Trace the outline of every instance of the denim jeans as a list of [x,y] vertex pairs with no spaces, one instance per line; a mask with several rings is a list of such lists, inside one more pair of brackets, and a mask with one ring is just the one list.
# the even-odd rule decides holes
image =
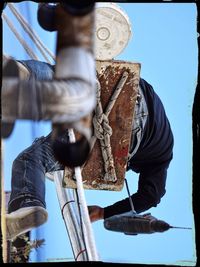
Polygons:
[[[54,171],[62,169],[64,167],[55,160],[51,146],[51,134],[47,135],[49,136],[38,138],[34,141],[32,145],[20,153],[14,161],[12,166],[12,170],[11,193],[10,200],[8,206],[8,211],[9,213],[19,208],[28,205],[23,201],[28,198],[29,200],[29,206],[33,204],[37,204],[41,206],[46,207],[45,200],[45,173],[49,171]],[[30,72],[30,79],[43,80],[47,80],[52,79],[54,74],[53,69],[54,67],[46,63],[33,60],[20,60],[19,62],[23,64]]]
[[54,66],[51,65],[47,63],[34,60],[19,60],[18,62],[22,63],[29,71],[31,75],[30,79],[32,78],[38,80],[49,80],[53,78],[54,70]]
[[[45,200],[45,174],[48,172],[63,170],[64,166],[60,164],[55,158],[53,154],[51,139],[51,132],[48,136],[37,138],[30,147],[21,152],[13,162],[12,170],[11,195],[9,203],[8,212],[11,212],[22,207],[27,206],[27,202],[23,200],[28,198],[28,205],[31,206],[32,204],[46,207]],[[133,125],[129,159],[136,153],[142,138],[145,125],[148,114],[146,103],[141,88],[139,88],[139,92],[135,110],[134,121]],[[28,67],[35,79],[49,79],[52,77],[53,73],[51,66],[45,63],[34,61],[23,61],[23,64]],[[67,132],[66,135],[62,138],[67,138]]]
[[[44,137],[36,138],[32,145],[19,154],[13,163],[12,168],[12,183],[11,181],[12,190],[10,199],[9,204],[9,212],[10,212],[23,206],[23,202],[24,198],[27,198],[33,201],[33,202],[38,201],[38,205],[46,207],[45,200],[45,174],[48,172],[63,170],[64,166],[60,164],[55,158],[53,154],[52,146],[51,142],[51,132],[48,136]],[[66,132],[66,138],[68,136]]]

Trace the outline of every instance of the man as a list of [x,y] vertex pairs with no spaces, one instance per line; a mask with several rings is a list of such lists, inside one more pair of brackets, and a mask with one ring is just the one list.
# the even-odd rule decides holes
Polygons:
[[[165,187],[167,175],[167,170],[172,159],[173,155],[173,134],[162,103],[160,99],[153,89],[151,85],[144,80],[140,78],[139,93],[135,111],[134,121],[132,135],[132,140],[127,168],[127,170],[131,170],[140,173],[139,178],[138,189],[136,193],[131,196],[135,211],[138,213],[145,211],[152,207],[156,207],[165,193]],[[98,220],[107,218],[114,215],[130,211],[131,207],[129,197],[114,204],[104,208],[97,206],[88,206],[91,221],[93,222]]]
[[[138,187],[138,191],[132,195],[132,199],[135,210],[139,213],[157,205],[165,193],[165,186],[167,175],[167,170],[172,159],[173,141],[173,135],[163,105],[151,86],[145,80],[141,79],[139,86],[139,92],[135,110],[131,144],[127,169],[140,173]],[[23,233],[46,222],[48,214],[45,208],[45,173],[64,169],[64,166],[58,162],[55,158],[52,146],[51,132],[48,136],[36,139],[32,145],[17,156],[13,163],[12,172],[12,190],[8,208],[9,214],[6,215],[7,231],[7,238],[11,240]],[[53,67],[45,63],[31,60],[32,61],[19,61],[18,64],[19,73],[25,73],[29,79],[51,79],[53,75]],[[128,198],[112,205],[104,208],[97,206],[89,206],[90,217],[92,222],[101,219],[107,218],[115,214],[120,214],[132,209]],[[67,132],[62,138],[68,140]]]
[[[135,210],[139,213],[157,205],[165,193],[165,186],[167,175],[167,169],[172,158],[173,140],[172,132],[162,103],[160,99],[154,91],[151,85],[144,80],[140,78],[139,91],[136,103],[133,128],[127,170],[131,170],[140,173],[138,187],[138,191],[131,196]],[[52,148],[51,132],[48,136],[36,139],[32,145],[17,156],[13,163],[12,172],[12,190],[8,208],[7,223],[7,227],[8,239],[12,239],[25,232],[44,223],[47,219],[47,213],[45,209],[45,173],[64,169],[63,165],[56,161]],[[92,222],[131,210],[129,199],[127,198],[112,205],[104,208],[97,206],[89,206],[89,213]],[[43,78],[49,79],[53,74],[53,67],[46,63],[35,61],[21,61],[17,64],[22,64],[28,71],[31,80],[34,76],[37,80],[41,74],[37,69],[43,69]],[[18,65],[20,72],[25,70]],[[62,136],[66,141],[69,136]]]

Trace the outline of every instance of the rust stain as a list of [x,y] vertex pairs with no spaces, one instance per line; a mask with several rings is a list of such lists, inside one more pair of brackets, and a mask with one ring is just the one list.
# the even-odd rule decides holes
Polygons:
[[126,147],[116,151],[115,153],[115,157],[119,158],[126,157],[128,153],[128,146]]

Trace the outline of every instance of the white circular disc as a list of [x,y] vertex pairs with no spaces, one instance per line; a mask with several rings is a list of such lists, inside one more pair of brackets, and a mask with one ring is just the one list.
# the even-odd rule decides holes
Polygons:
[[117,4],[111,3],[101,3],[103,4],[98,3],[96,6],[96,14],[95,47],[95,53],[96,59],[103,60],[108,60],[112,59],[121,53],[122,51],[127,45],[131,36],[131,25],[128,17],[125,13]]

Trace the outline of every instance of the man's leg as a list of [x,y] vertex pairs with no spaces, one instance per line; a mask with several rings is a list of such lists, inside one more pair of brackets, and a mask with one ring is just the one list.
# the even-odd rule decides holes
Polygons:
[[[70,82],[71,80],[71,92],[73,96],[71,100],[71,119],[69,115],[65,120],[64,115],[61,122],[53,120],[54,138],[54,143],[53,147],[56,158],[65,165],[70,166],[79,166],[83,164],[87,158],[90,151],[90,140],[92,133],[92,112],[96,104],[96,78],[95,69],[94,46],[94,20],[95,14],[93,1],[70,1],[66,3],[63,2],[57,5],[55,9],[55,24],[58,32],[57,39],[57,50],[55,70],[55,79],[63,79]],[[73,128],[79,133],[76,144],[67,144],[60,142],[59,135],[69,128]],[[76,96],[80,95],[80,101],[73,102]],[[88,92],[87,97],[81,97],[85,92]],[[77,154],[81,155],[78,159]]]
[[[2,91],[2,116],[4,121],[9,121],[17,119],[51,120],[55,123],[72,123],[79,120],[92,112],[96,104],[96,84],[95,61],[93,54],[94,10],[87,14],[79,16],[73,15],[65,10],[59,3],[56,12],[56,26],[58,31],[57,54],[55,72],[55,79],[49,81],[49,79],[42,79],[39,77],[29,80],[20,79],[21,77],[17,72],[13,77],[3,72]],[[13,110],[13,103],[8,100],[16,94],[19,97],[14,97],[16,104],[16,110]],[[35,109],[35,114],[30,113],[30,109]],[[6,69],[11,69],[8,61],[9,66]],[[19,64],[23,63],[22,60]]]
[[[49,134],[47,137],[43,137],[36,139],[32,145],[17,156],[13,163],[12,170],[12,178],[11,195],[8,207],[9,214],[6,215],[7,235],[7,239],[13,239],[19,235],[28,231],[35,227],[37,227],[45,222],[46,222],[48,214],[47,215],[45,200],[45,173],[60,170],[65,168],[57,162],[54,157],[51,145],[51,137]],[[66,135],[64,138],[68,138]]]
[[[43,81],[45,80],[49,80],[53,78],[54,71],[54,67],[47,63],[34,60],[22,60],[18,61],[12,58],[3,55],[3,77],[6,78],[12,78],[10,79],[16,78],[22,81],[30,81],[34,79]],[[5,93],[5,96],[2,92],[2,120],[1,122],[2,138],[6,138],[10,136],[14,128],[15,123],[15,119],[18,119],[18,115],[22,112],[24,116],[28,116],[29,113],[31,113],[31,103],[28,103],[28,107],[30,107],[30,111],[28,113],[23,112],[23,104],[29,102],[28,99],[23,98],[19,100],[19,91],[17,90],[10,92],[7,86]],[[31,97],[29,96],[30,100],[31,102]],[[31,90],[30,93],[31,96]]]
[[[96,103],[96,80],[94,51],[94,5],[93,1],[85,1],[81,4],[76,1],[70,4],[62,3],[58,4],[55,9],[55,25],[58,32],[57,47],[57,53],[54,79],[51,81],[36,80],[27,81],[16,79],[11,79],[6,77],[3,79],[2,92],[3,103],[2,114],[3,121],[8,122],[18,119],[49,120],[53,121],[54,134],[54,153],[59,161],[68,166],[81,166],[85,161],[90,151],[90,140],[92,133],[92,113]],[[65,132],[69,128],[73,128],[79,133],[77,139],[76,145],[67,143],[60,143],[60,133]],[[10,95],[16,95],[14,103],[9,104],[7,99],[13,99]],[[79,161],[75,156],[78,152],[81,156]],[[60,158],[60,146],[62,151]],[[77,160],[71,160],[72,157]],[[64,153],[67,151],[71,153]]]

